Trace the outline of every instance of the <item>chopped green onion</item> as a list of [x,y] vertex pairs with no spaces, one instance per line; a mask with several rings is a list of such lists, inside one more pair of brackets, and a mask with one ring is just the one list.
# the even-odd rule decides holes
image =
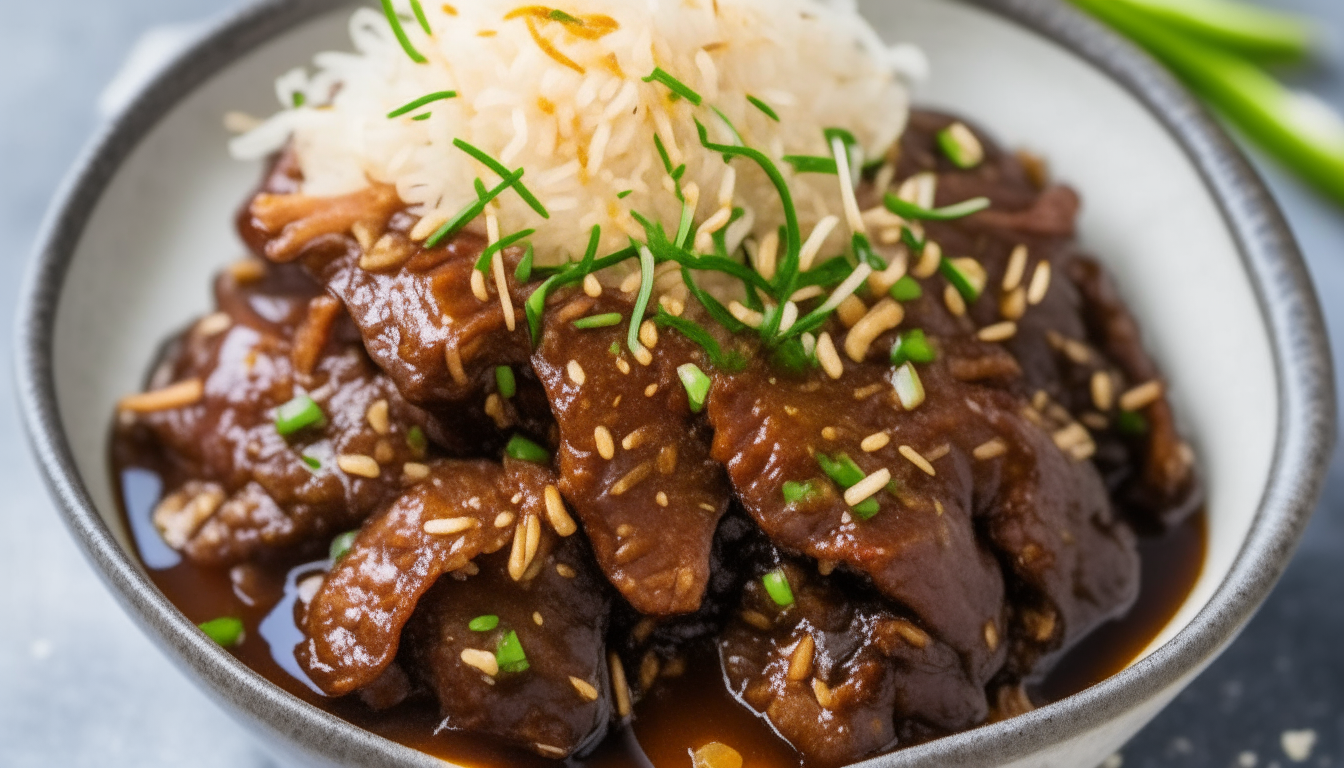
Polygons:
[[500,396],[506,399],[512,398],[516,395],[517,387],[515,375],[512,368],[508,366],[497,366],[495,370],[495,375],[498,392]]
[[875,498],[871,497],[850,508],[854,516],[864,521],[869,520],[875,516],[880,510],[880,504]]
[[736,353],[724,354],[718,342],[703,327],[692,321],[672,315],[660,308],[653,321],[659,326],[672,328],[704,349],[714,368],[730,371],[739,370],[746,362]]
[[326,421],[325,415],[320,407],[309,395],[303,394],[278,407],[275,412],[275,423],[277,432],[281,435],[288,437],[306,428],[323,425]]
[[299,91],[292,92],[291,100],[294,108],[301,108],[305,105],[307,98],[303,92]]
[[775,122],[780,122],[780,117],[769,105],[760,99],[748,94],[747,100],[753,105]]
[[665,171],[671,176],[674,170],[671,161],[670,156],[660,136],[654,132],[654,143],[664,166]]
[[639,254],[641,273],[641,280],[640,289],[635,302],[629,325],[629,329],[627,337],[627,346],[631,353],[637,355],[643,347],[639,339],[639,329],[652,296],[654,284],[655,261],[652,253],[648,247],[640,247]]
[[1309,20],[1254,4],[1224,0],[1183,0],[1177,3],[1166,0],[1115,0],[1116,6],[1127,7],[1135,14],[1145,16],[1171,30],[1228,52],[1269,62],[1294,61],[1306,58],[1320,39]]
[[792,504],[807,500],[811,498],[816,494],[817,490],[813,481],[809,480],[803,482],[787,481],[783,484],[782,491],[783,498],[787,504]]
[[428,104],[441,100],[456,98],[458,95],[456,91],[449,90],[429,94],[413,101],[388,113],[387,116],[390,120],[404,115]]
[[786,155],[781,159],[793,167],[794,172],[798,174],[807,174],[814,173],[819,174],[838,175],[837,165],[834,158],[828,157],[801,155]]
[[605,328],[618,325],[623,320],[623,316],[619,313],[614,312],[590,316],[578,319],[573,322],[573,326],[577,329],[581,330]]
[[505,447],[505,454],[514,459],[542,464],[550,463],[551,453],[536,443],[521,435],[514,434]]
[[917,258],[923,255],[927,241],[919,239],[910,228],[903,226],[901,230],[901,239],[903,244],[909,249],[911,256]]
[[781,567],[762,575],[762,582],[767,593],[774,603],[781,607],[788,607],[794,603],[794,596],[789,582]]
[[612,356],[618,356],[621,354],[621,350],[619,342],[612,342],[612,343],[608,350]]
[[224,617],[208,621],[198,625],[201,630],[212,640],[222,647],[235,647],[241,644],[245,637],[244,624],[240,619],[229,617]]
[[656,67],[651,74],[643,79],[645,83],[659,82],[681,97],[685,98],[697,107],[702,105],[703,100],[700,95],[660,67]]
[[949,221],[967,217],[991,207],[989,199],[984,197],[972,198],[957,204],[940,208],[927,209],[906,201],[891,193],[887,193],[884,200],[886,209],[907,220]]
[[418,115],[411,118],[414,121],[423,121],[429,119],[432,115],[432,113],[426,113]]
[[617,194],[617,199],[624,199],[634,193],[634,189],[627,189]]
[[1129,411],[1121,411],[1116,418],[1116,429],[1122,434],[1128,436],[1139,436],[1147,433],[1149,429],[1148,421],[1141,413]]
[[926,393],[918,373],[911,362],[904,362],[893,374],[893,386],[902,405],[906,410],[913,410],[917,408],[924,402]]
[[509,630],[503,634],[498,643],[496,653],[496,660],[500,671],[510,673],[520,673],[528,670],[530,665],[520,641],[515,631]]
[[856,231],[851,238],[851,247],[857,263],[867,264],[876,271],[884,271],[888,265],[874,250],[867,235]]
[[417,64],[424,64],[429,61],[413,47],[390,0],[381,0],[382,8],[396,38],[406,54]]
[[978,138],[963,123],[955,122],[938,132],[936,138],[939,146],[952,163],[959,168],[969,170],[979,165],[984,160],[984,149]]
[[893,284],[889,291],[889,295],[898,302],[910,302],[920,299],[923,295],[923,291],[921,286],[917,280],[907,274]]
[[[497,174],[502,179],[508,177],[511,173],[507,167],[491,156],[473,145],[460,139],[454,139],[454,146],[465,152]],[[549,212],[527,187],[520,182],[514,184],[514,189],[524,202],[545,220],[550,218]]]
[[474,632],[485,632],[493,630],[498,627],[500,621],[498,615],[483,615],[473,618],[468,625],[469,629]]
[[484,249],[475,266],[476,271],[487,272],[490,268],[492,258],[498,253],[535,234],[536,229],[526,229],[503,238]]
[[711,385],[711,380],[699,367],[692,363],[686,363],[677,368],[678,375],[687,393],[691,411],[699,414],[704,408]]
[[346,556],[353,546],[359,532],[357,529],[340,534],[331,541],[329,548],[329,558],[333,563],[338,562]]
[[936,353],[922,329],[912,329],[900,333],[891,351],[891,363],[896,366],[901,366],[909,362],[924,364],[932,363],[936,358]]
[[521,283],[529,282],[532,276],[534,260],[534,248],[532,244],[528,243],[526,250],[515,271],[514,275],[516,280]]
[[816,458],[824,473],[843,488],[847,489],[860,482],[866,477],[866,473],[846,454],[842,453],[835,456],[834,458],[818,453]]
[[454,233],[481,214],[488,203],[518,182],[524,174],[524,169],[520,168],[505,178],[501,183],[474,202],[465,207],[427,239],[424,244],[424,248],[434,248],[444,239]]
[[306,455],[301,455],[300,459],[311,471],[316,472],[322,470],[322,464],[319,459]]
[[969,305],[976,302],[980,296],[983,289],[983,283],[977,285],[976,276],[971,274],[967,268],[955,260],[944,257],[941,261],[939,267],[940,272]]
[[428,442],[423,429],[417,425],[412,427],[407,431],[406,441],[409,448],[417,455],[422,455],[427,451]]
[[433,33],[419,0],[409,0],[414,15],[426,35],[432,35]]
[[571,25],[580,26],[584,25],[581,20],[559,9],[551,9],[548,14],[548,19]]

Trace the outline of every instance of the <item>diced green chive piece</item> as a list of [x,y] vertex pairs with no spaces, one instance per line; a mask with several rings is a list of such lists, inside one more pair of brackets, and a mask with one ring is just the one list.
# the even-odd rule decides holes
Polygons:
[[747,100],[754,106],[775,122],[780,122],[780,116],[769,105],[760,99],[748,94]]
[[418,455],[422,455],[428,449],[428,442],[423,430],[419,425],[410,427],[407,433],[406,441],[409,448]]
[[322,467],[321,461],[314,457],[306,455],[301,455],[300,458],[303,463],[311,470],[315,472],[320,471]]
[[874,517],[880,510],[880,504],[876,499],[871,497],[861,502],[858,506],[851,507],[851,511],[855,517],[865,521]]
[[511,367],[507,366],[498,366],[495,370],[496,383],[499,395],[506,399],[514,397],[516,393],[516,380],[515,375]]
[[917,408],[924,402],[926,394],[921,380],[912,363],[906,362],[897,369],[892,378],[894,388],[903,407],[907,410],[913,410]]
[[940,272],[957,291],[968,304],[974,303],[980,296],[982,286],[978,286],[975,279],[953,259],[943,258],[939,266]]
[[984,158],[984,151],[983,146],[974,133],[962,123],[955,122],[937,133],[937,141],[940,148],[953,164],[962,169],[972,169],[981,163]]
[[583,26],[583,22],[579,19],[559,9],[551,9],[548,15],[548,19],[572,25]]
[[838,175],[837,165],[834,158],[829,157],[798,155],[783,156],[784,161],[793,167],[794,172],[798,174],[805,174],[814,173],[819,174]]
[[1141,413],[1130,411],[1121,411],[1116,418],[1116,428],[1122,434],[1128,436],[1139,436],[1147,433],[1149,429],[1149,425],[1147,420]]
[[613,342],[609,348],[609,353],[614,356],[619,356],[621,352],[620,346],[618,342]]
[[703,100],[700,95],[660,67],[656,67],[652,73],[643,79],[644,82],[658,82],[666,86],[674,93],[685,98],[697,107],[702,105]]
[[505,452],[509,457],[519,460],[542,464],[550,463],[551,457],[550,452],[534,442],[520,435],[515,434],[506,445]]
[[482,615],[471,620],[468,625],[470,630],[476,632],[485,632],[493,630],[498,627],[500,621],[498,615]]
[[411,7],[414,15],[426,35],[432,35],[433,33],[419,0],[410,0]]
[[197,626],[212,640],[224,648],[235,647],[242,643],[245,635],[243,622],[239,619],[230,617],[224,617],[207,621]]
[[707,396],[711,386],[711,380],[699,367],[692,363],[686,363],[677,368],[678,375],[688,395],[689,404],[693,413],[700,413],[704,408]]
[[789,582],[782,569],[777,568],[762,576],[762,581],[768,595],[779,607],[788,607],[794,603],[794,596]]
[[621,323],[623,316],[619,313],[605,313],[581,318],[573,322],[574,327],[581,330],[603,328],[615,326]]
[[629,189],[618,193],[617,196],[618,199],[624,199],[632,194],[635,190]]
[[420,64],[427,63],[427,59],[414,48],[410,41],[392,4],[391,0],[381,0],[382,8],[396,38],[404,51],[413,62]]
[[[453,145],[488,167],[492,171],[502,179],[509,178],[510,170],[500,162],[482,150],[460,139],[454,139]],[[523,183],[518,182],[513,185],[516,192],[538,215],[545,219],[551,218],[548,211]]]
[[534,229],[526,229],[503,238],[491,244],[484,249],[475,266],[476,271],[487,272],[495,255],[536,233]]
[[414,121],[423,121],[429,119],[432,115],[432,113],[423,113],[425,114],[418,115],[411,118]]
[[340,534],[333,539],[329,548],[329,557],[333,563],[338,562],[350,551],[358,534],[358,529]]
[[639,339],[639,329],[652,296],[654,284],[655,258],[648,247],[640,247],[638,250],[640,263],[641,275],[640,289],[633,308],[627,336],[627,347],[632,354],[639,355],[643,347]]
[[501,672],[518,673],[526,671],[530,666],[523,648],[515,631],[509,630],[502,635],[497,646],[496,661]]
[[295,91],[292,95],[292,103],[294,108],[302,108],[306,103],[306,96],[303,92]]
[[326,419],[321,407],[307,394],[298,396],[277,408],[275,414],[275,424],[278,433],[283,436],[289,436],[306,428],[324,424]]
[[824,473],[841,487],[847,489],[860,482],[866,477],[866,473],[846,454],[842,453],[832,458],[818,452],[817,459]]
[[503,179],[501,183],[474,202],[467,205],[426,240],[424,244],[424,248],[436,248],[441,241],[457,231],[482,213],[489,202],[509,188],[515,185],[524,175],[524,169],[520,168]]
[[890,296],[897,301],[902,302],[908,302],[920,299],[923,295],[922,287],[917,280],[910,276],[906,275],[896,282],[889,291]]
[[966,217],[984,210],[990,207],[990,199],[983,197],[976,197],[957,204],[940,208],[927,209],[904,200],[889,192],[884,199],[884,205],[890,211],[907,220],[949,221]]
[[816,486],[812,480],[800,482],[792,481],[788,481],[783,484],[782,491],[783,498],[787,504],[792,504],[807,500],[813,496],[816,492]]
[[423,106],[437,101],[456,98],[458,92],[449,90],[432,93],[419,98],[400,107],[388,113],[387,118],[392,119],[407,114]]
[[532,244],[528,243],[526,250],[515,271],[514,277],[518,282],[525,283],[530,281],[532,275],[534,260],[534,248]]
[[891,363],[896,366],[901,366],[910,362],[924,364],[932,363],[936,358],[936,353],[922,329],[913,329],[900,333],[891,351]]

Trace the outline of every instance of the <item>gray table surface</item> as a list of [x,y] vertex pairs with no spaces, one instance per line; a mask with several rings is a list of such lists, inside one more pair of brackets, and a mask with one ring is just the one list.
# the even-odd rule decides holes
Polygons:
[[[27,449],[13,396],[10,316],[40,218],[60,180],[97,124],[94,102],[137,38],[151,26],[199,19],[237,5],[237,0],[67,0],[57,3],[6,2],[6,23],[0,26],[0,324],[0,487],[8,500],[0,508],[0,767],[50,766],[258,768],[275,765],[249,738],[174,669],[121,612],[75,547],[52,508]],[[1335,460],[1324,498],[1299,553],[1280,586],[1236,644],[1122,752],[1124,766],[1215,768],[1286,768],[1292,764],[1281,745],[1284,732],[1308,730],[1317,738],[1307,766],[1344,766],[1344,456]],[[1338,360],[1344,339],[1344,212],[1305,190],[1268,163],[1261,163],[1300,238],[1326,308]],[[1319,69],[1294,76],[1306,87],[1344,110],[1344,55],[1337,53]],[[1339,0],[1277,0],[1277,4],[1314,13],[1339,41],[1344,37],[1344,3]]]

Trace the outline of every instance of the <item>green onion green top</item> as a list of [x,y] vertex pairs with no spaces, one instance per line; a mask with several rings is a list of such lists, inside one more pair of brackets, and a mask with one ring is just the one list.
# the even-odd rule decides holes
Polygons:
[[792,504],[807,500],[813,497],[817,491],[815,483],[812,480],[800,482],[792,481],[786,481],[782,487],[782,494],[784,499],[787,504]]
[[392,119],[404,115],[430,103],[442,100],[456,98],[458,95],[456,91],[449,90],[429,94],[413,101],[388,113],[387,118]]
[[703,97],[660,67],[656,67],[652,73],[642,80],[647,83],[658,82],[666,86],[674,93],[698,107],[702,105]]
[[704,408],[711,385],[711,380],[699,367],[692,363],[686,363],[677,368],[678,375],[687,393],[691,411],[699,414]]
[[413,62],[423,65],[429,61],[412,45],[392,4],[391,0],[381,0],[382,8],[396,38],[404,51]]
[[917,280],[910,276],[906,275],[899,279],[889,290],[889,295],[898,302],[909,302],[917,300],[923,296],[923,291],[921,286]]
[[1116,418],[1116,429],[1122,434],[1128,436],[1140,436],[1146,434],[1150,428],[1148,422],[1142,413],[1127,411],[1121,411]]
[[528,670],[530,666],[521,643],[515,631],[509,630],[502,635],[497,646],[496,654],[496,660],[500,671],[508,673],[520,673]]
[[747,98],[749,102],[772,120],[776,122],[780,122],[780,118],[774,109],[770,107],[767,103],[756,97],[748,95]]
[[350,550],[359,532],[357,529],[340,534],[333,539],[329,547],[329,557],[331,561],[336,562],[340,561]]
[[278,407],[275,412],[275,423],[277,431],[280,435],[288,437],[306,428],[324,425],[326,421],[325,415],[320,407],[310,396],[303,394]]
[[506,445],[505,452],[509,457],[519,460],[542,464],[550,463],[551,453],[536,443],[521,435],[515,434]]
[[245,638],[244,624],[239,618],[223,617],[204,622],[198,626],[209,638],[221,646],[226,648],[239,646]]
[[956,204],[940,208],[927,209],[904,200],[892,193],[886,193],[884,200],[885,208],[906,220],[949,221],[967,217],[991,207],[989,199],[984,197],[973,198]]
[[[857,484],[865,478],[866,474],[847,454],[841,453],[832,458],[818,452],[816,457],[824,473],[842,488],[847,489]],[[860,519],[866,520],[876,515],[881,507],[875,497],[870,497],[857,505],[850,508]]]
[[495,375],[498,393],[502,397],[506,399],[514,398],[517,388],[515,375],[511,367],[507,366],[498,366],[495,370]]
[[410,428],[407,433],[406,440],[408,447],[418,455],[423,455],[426,451],[428,447],[428,441],[423,430],[420,426],[416,425]]
[[891,351],[891,364],[898,367],[908,362],[927,364],[933,362],[936,358],[936,353],[923,330],[919,329],[911,329],[900,333]]
[[956,290],[969,305],[976,302],[980,296],[981,291],[975,284],[971,277],[964,272],[954,261],[945,257],[940,262],[939,271]]
[[498,627],[500,621],[498,615],[484,615],[473,618],[470,622],[468,626],[471,631],[478,632],[485,632],[493,630]]
[[573,321],[573,326],[578,330],[612,327],[620,324],[624,317],[619,313],[614,312],[595,315],[582,318]]
[[300,456],[301,461],[312,471],[315,472],[322,470],[322,464],[320,460],[314,457],[304,454]]
[[776,604],[781,607],[791,606],[795,600],[791,586],[782,568],[777,568],[762,576],[762,582],[767,593]]

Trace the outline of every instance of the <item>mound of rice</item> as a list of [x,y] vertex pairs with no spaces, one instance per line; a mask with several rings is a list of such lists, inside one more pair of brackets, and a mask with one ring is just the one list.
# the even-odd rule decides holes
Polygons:
[[[906,78],[919,62],[917,51],[888,47],[845,0],[567,0],[559,9],[519,5],[517,0],[469,0],[456,6],[426,0],[423,12],[433,35],[425,34],[405,0],[396,4],[411,45],[429,61],[418,65],[405,53],[385,15],[372,9],[357,10],[349,24],[355,52],[323,52],[315,58],[316,72],[297,70],[278,79],[277,92],[286,109],[231,143],[237,158],[259,159],[293,141],[310,195],[329,196],[354,192],[372,181],[391,184],[422,221],[413,235],[422,239],[474,199],[476,178],[493,187],[500,178],[452,144],[459,137],[514,168],[525,168],[524,182],[552,214],[546,221],[510,191],[492,209],[504,234],[534,227],[538,263],[559,263],[582,252],[592,226],[602,226],[604,252],[619,249],[643,233],[629,213],[633,209],[675,231],[682,210],[653,139],[660,136],[674,164],[688,166],[682,181],[703,230],[721,226],[727,206],[742,206],[748,214],[728,231],[730,245],[775,230],[782,221],[778,195],[760,170],[740,159],[731,165],[699,144],[693,117],[707,125],[713,140],[730,144],[730,131],[710,107],[719,108],[748,144],[778,159],[787,154],[831,155],[822,130],[834,126],[853,132],[872,159],[885,153],[903,130],[908,112]],[[844,215],[835,175],[795,175],[781,162],[796,198],[805,233],[831,214]],[[658,66],[705,98],[698,108],[657,82],[642,81]],[[454,89],[460,95],[389,120],[387,113],[424,95]],[[749,95],[766,103],[781,119],[777,122],[748,101]]]

